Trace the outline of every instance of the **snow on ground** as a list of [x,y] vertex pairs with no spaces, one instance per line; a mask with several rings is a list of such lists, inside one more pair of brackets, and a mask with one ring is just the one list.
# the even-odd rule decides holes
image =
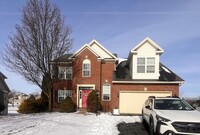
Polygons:
[[91,135],[118,135],[119,133],[116,125],[121,122],[141,122],[141,118],[138,116],[114,116],[108,113],[101,113],[101,114],[97,116],[94,114],[88,113],[85,115],[78,112],[74,113],[57,113],[59,112],[50,113],[28,114],[29,115],[21,114],[17,114],[14,109],[9,109],[10,114],[6,116],[0,116],[0,135],[56,135]]

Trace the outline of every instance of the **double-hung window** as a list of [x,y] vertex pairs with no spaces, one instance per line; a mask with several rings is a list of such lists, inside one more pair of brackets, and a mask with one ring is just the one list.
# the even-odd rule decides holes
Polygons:
[[66,79],[68,80],[72,80],[72,67],[67,67],[66,70]]
[[154,73],[155,71],[155,58],[153,57],[148,57],[147,60],[147,73]]
[[65,100],[66,97],[72,97],[72,91],[70,90],[58,90],[58,101],[59,103]]
[[66,67],[58,67],[58,78],[61,79],[65,79],[66,77]]
[[60,79],[64,79],[71,80],[72,78],[72,67],[58,67],[58,78]]
[[144,57],[141,57],[137,58],[137,73],[145,73],[145,58]]
[[82,76],[85,77],[90,77],[91,75],[91,65],[90,60],[86,59],[83,61],[82,68]]
[[155,73],[155,57],[138,57],[137,60],[137,73]]
[[111,97],[111,87],[109,83],[105,83],[103,86],[102,96],[102,100],[105,101],[110,101]]

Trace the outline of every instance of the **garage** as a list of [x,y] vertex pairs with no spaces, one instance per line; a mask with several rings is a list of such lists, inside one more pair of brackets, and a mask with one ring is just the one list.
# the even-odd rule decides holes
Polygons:
[[119,102],[119,113],[122,114],[141,114],[142,107],[146,99],[150,96],[162,97],[171,96],[172,94],[172,92],[170,91],[120,91],[119,98],[120,99]]

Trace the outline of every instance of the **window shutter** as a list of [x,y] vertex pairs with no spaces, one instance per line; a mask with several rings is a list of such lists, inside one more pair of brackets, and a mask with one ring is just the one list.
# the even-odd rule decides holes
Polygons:
[[55,91],[54,93],[55,97],[53,98],[55,98],[55,102],[58,103],[58,91]]

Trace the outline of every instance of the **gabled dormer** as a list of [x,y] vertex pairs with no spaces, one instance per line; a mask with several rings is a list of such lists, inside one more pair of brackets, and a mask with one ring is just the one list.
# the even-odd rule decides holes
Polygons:
[[130,51],[128,60],[129,64],[129,68],[132,76],[132,79],[142,79],[146,80],[151,79],[155,80],[159,79],[159,70],[160,56],[164,51],[161,47],[154,42],[154,41],[147,37],[135,47]]

